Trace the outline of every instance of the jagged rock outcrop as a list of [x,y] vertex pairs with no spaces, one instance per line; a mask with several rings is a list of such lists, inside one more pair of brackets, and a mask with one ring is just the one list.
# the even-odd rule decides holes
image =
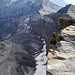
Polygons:
[[56,12],[60,9],[61,9],[61,7],[55,4],[54,4],[48,0],[43,0],[42,2],[42,6],[43,8],[39,10],[40,14],[45,15],[50,14]]
[[61,18],[63,17],[59,18],[59,28],[60,30],[65,28],[66,27],[71,25],[75,25],[75,19],[68,19],[70,18],[66,19],[68,18]]
[[65,28],[61,31],[61,37],[64,39],[59,42],[57,42],[53,48],[54,49],[50,49],[50,52],[48,54],[48,62],[47,67],[48,75],[74,75],[75,73],[75,26],[73,25],[71,25]]
[[[58,11],[58,13],[62,13],[62,14],[65,13],[69,15],[73,18],[75,18],[74,13],[75,15],[75,6],[71,4],[70,4],[68,5],[67,5],[63,8]],[[63,11],[64,12],[62,12],[62,11]]]
[[[46,15],[44,16],[43,21],[41,22],[42,24],[38,25],[41,26],[42,25],[43,29],[40,29],[43,30],[44,33],[44,36],[46,36],[48,40],[50,39],[48,37],[50,37],[50,36],[52,37],[52,34],[53,32],[59,32],[61,30],[59,29],[59,23],[58,23],[58,20],[59,18],[69,18],[70,19],[74,18],[74,16],[71,15],[72,13],[70,13],[69,14],[67,12],[71,11],[70,12],[73,12],[74,15],[75,13],[72,11],[72,9],[74,10],[75,6],[70,4],[62,8],[57,12],[56,13],[52,13],[52,14]],[[36,26],[34,30],[36,32],[35,29],[38,28],[39,31],[41,31],[39,30],[39,27],[37,27],[37,25],[35,23]],[[63,23],[60,23],[64,25],[64,22],[66,25],[69,25],[67,24],[63,21]],[[46,27],[48,27],[47,31],[45,31]],[[71,23],[67,22],[68,23],[71,24]],[[49,32],[51,35],[49,35]],[[45,27],[45,30],[44,27]],[[69,7],[69,8],[68,8]],[[71,9],[70,9],[71,8]],[[43,24],[43,25],[42,25]],[[34,27],[33,27],[34,28]],[[44,30],[43,29],[44,29]],[[38,32],[37,32],[38,33]]]

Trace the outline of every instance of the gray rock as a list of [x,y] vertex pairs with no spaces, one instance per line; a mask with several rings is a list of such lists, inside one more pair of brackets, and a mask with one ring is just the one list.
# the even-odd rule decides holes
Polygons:
[[64,41],[61,41],[57,43],[53,49],[54,53],[54,55],[51,55],[53,54],[49,52],[48,55],[48,60],[49,58],[47,66],[47,71],[53,74],[54,75],[74,75],[75,73],[75,26],[71,26],[73,25],[67,27],[61,31],[61,34],[64,39]]

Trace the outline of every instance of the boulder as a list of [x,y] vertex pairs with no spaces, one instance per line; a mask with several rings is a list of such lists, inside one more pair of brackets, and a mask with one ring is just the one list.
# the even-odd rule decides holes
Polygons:
[[[75,75],[75,26],[71,25],[67,27],[61,31],[61,35],[64,39],[65,40],[60,40],[62,41],[56,43],[56,45],[52,48],[54,49],[50,49],[50,53],[49,51],[48,55],[47,70],[48,74],[46,75],[51,75],[51,74],[55,75]],[[48,73],[52,73],[50,74]]]

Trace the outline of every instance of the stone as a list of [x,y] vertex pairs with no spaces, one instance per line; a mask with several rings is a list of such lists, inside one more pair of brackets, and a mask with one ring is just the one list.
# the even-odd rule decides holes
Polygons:
[[[61,36],[65,39],[60,41],[61,42],[57,42],[53,49],[50,50],[51,52],[48,53],[48,57],[47,68],[48,73],[50,73],[54,75],[74,75],[75,73],[75,26],[72,25],[67,27],[61,31]],[[54,55],[51,53],[52,51],[54,53]]]

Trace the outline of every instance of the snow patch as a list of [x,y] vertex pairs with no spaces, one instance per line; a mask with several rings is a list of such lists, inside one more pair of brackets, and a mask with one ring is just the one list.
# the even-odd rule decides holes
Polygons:
[[44,43],[42,51],[44,52],[41,53],[35,58],[37,66],[36,65],[36,70],[34,74],[35,75],[46,75],[46,65],[43,64],[46,64],[47,59],[46,54],[46,43],[44,39],[42,39],[43,41],[43,45]]

